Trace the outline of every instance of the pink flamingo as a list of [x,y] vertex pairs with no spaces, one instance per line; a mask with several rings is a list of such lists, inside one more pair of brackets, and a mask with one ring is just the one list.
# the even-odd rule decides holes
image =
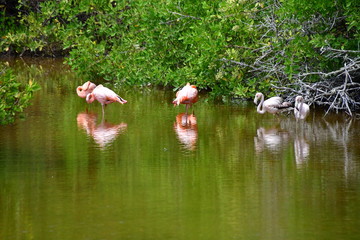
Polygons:
[[107,88],[100,84],[90,93],[86,96],[86,100],[89,104],[96,100],[101,103],[103,115],[104,115],[104,105],[106,105],[114,102],[118,102],[122,104],[128,103],[127,102],[127,101],[119,96],[114,92],[108,88]]
[[97,86],[93,83],[89,81],[85,82],[82,86],[78,86],[76,89],[77,95],[82,98],[86,98],[87,95],[93,91],[96,87]]
[[175,106],[181,104],[186,104],[186,112],[187,114],[188,107],[197,102],[198,100],[198,91],[195,85],[190,85],[190,83],[187,83],[183,88],[176,93],[176,99],[172,102],[174,105]]

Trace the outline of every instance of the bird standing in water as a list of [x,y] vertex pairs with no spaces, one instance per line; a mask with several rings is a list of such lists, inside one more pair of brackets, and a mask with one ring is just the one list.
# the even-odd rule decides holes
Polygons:
[[257,105],[258,100],[261,99],[261,100],[258,106],[257,107],[257,111],[258,113],[263,114],[267,112],[273,114],[274,114],[278,113],[281,109],[285,109],[290,107],[291,105],[291,103],[287,102],[283,102],[283,99],[280,97],[272,97],[264,101],[264,95],[261,93],[256,93],[254,100],[254,103]]
[[86,98],[87,95],[93,91],[96,87],[97,86],[93,83],[89,81],[85,82],[82,86],[78,86],[76,89],[77,95],[82,98]]
[[198,101],[198,91],[195,85],[190,85],[190,83],[187,83],[183,88],[176,93],[176,99],[174,100],[173,101],[174,106],[181,104],[186,104],[186,114],[189,107],[190,106]]
[[102,107],[103,117],[104,115],[104,106],[111,103],[116,102],[123,104],[127,103],[127,101],[119,96],[114,92],[108,88],[100,84],[90,93],[86,96],[86,100],[89,104],[96,100],[101,103]]
[[298,119],[302,120],[306,118],[308,115],[310,111],[309,105],[305,103],[304,104],[304,100],[302,96],[298,96],[295,98],[295,102],[294,113],[295,117],[298,121]]

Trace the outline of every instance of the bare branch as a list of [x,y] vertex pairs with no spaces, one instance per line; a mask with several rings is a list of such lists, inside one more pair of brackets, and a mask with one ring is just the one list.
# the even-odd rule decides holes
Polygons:
[[200,17],[196,17],[192,16],[179,13],[170,11],[168,11],[169,13],[180,16],[183,18],[191,18],[197,20],[201,20],[201,18]]
[[201,18],[200,17],[196,17],[192,16],[179,13],[170,11],[167,11],[170,13],[174,15],[180,16],[180,17],[173,20],[171,20],[164,22],[159,23],[161,24],[165,24],[170,25],[174,23],[175,22],[181,21],[180,20],[185,18],[189,18],[197,20],[201,20]]

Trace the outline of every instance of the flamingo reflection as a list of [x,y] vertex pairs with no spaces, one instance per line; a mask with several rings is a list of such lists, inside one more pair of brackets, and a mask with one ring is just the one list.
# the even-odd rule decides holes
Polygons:
[[127,123],[114,124],[110,123],[105,120],[101,121],[101,123],[97,125],[97,114],[84,112],[77,115],[77,123],[79,128],[85,130],[88,136],[91,136],[94,140],[99,146],[101,148],[103,148],[114,141],[119,134],[125,131],[127,127]]
[[281,129],[275,128],[277,127],[266,129],[262,127],[261,127],[257,129],[257,135],[254,139],[255,147],[256,152],[259,153],[267,149],[268,150],[272,152],[277,152],[282,149],[282,146],[288,143],[289,135],[290,134],[286,131]]
[[176,116],[176,121],[174,124],[174,129],[180,142],[187,150],[195,150],[198,136],[197,120],[194,114],[189,115],[185,113],[181,113]]
[[297,136],[294,141],[294,147],[296,164],[299,166],[305,163],[306,163],[307,159],[309,155],[309,149],[310,149],[309,145],[303,137]]

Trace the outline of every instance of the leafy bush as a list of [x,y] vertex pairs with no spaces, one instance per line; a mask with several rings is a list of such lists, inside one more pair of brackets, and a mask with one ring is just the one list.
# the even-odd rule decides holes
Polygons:
[[[359,50],[360,21],[358,12],[359,0],[317,0],[261,1],[209,0],[197,1],[187,0],[109,1],[87,0],[72,1],[58,0],[31,0],[18,2],[20,27],[7,29],[0,43],[1,51],[23,54],[28,52],[53,56],[63,54],[67,56],[66,62],[75,70],[87,78],[99,78],[119,84],[138,85],[168,85],[178,87],[189,81],[202,89],[210,90],[212,96],[238,96],[246,98],[252,97],[256,91],[262,91],[266,94],[272,94],[275,90],[274,86],[282,86],[293,82],[302,73],[311,72],[332,71],[344,65],[343,59],[333,58],[322,54],[322,49],[329,47],[340,49]],[[319,81],[318,76],[308,76],[308,81]]]
[[0,73],[0,124],[6,124],[11,123],[14,121],[17,114],[23,112],[26,107],[30,105],[30,101],[35,91],[39,90],[39,86],[31,80],[25,86],[15,80],[15,76],[13,74],[11,70],[4,68]]

